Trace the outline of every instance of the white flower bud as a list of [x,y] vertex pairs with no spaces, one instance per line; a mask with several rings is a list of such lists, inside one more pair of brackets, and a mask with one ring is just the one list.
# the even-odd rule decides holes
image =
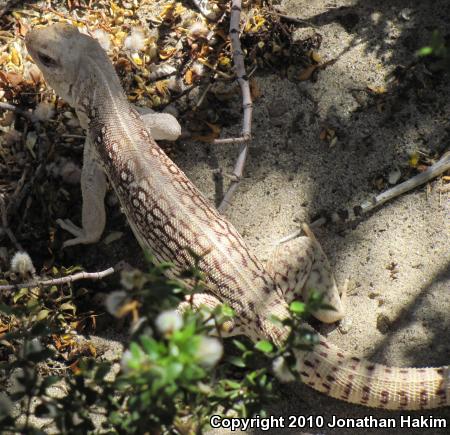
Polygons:
[[120,363],[122,371],[126,373],[129,372],[130,368],[129,365],[129,361],[133,358],[130,350],[126,350],[123,354],[121,359],[121,363]]
[[104,50],[107,51],[110,49],[111,44],[110,37],[108,33],[101,29],[96,29],[96,30],[92,32],[92,36],[96,39]]
[[53,105],[53,104],[44,101],[39,103],[33,113],[34,116],[37,120],[42,121],[46,121],[50,119],[54,116],[55,112]]
[[23,277],[27,276],[28,274],[35,275],[35,269],[31,259],[28,253],[18,251],[13,257],[11,261],[11,272],[17,273]]
[[117,313],[127,299],[127,292],[123,291],[115,291],[107,295],[105,302],[106,310],[111,314],[114,316],[117,316]]
[[183,319],[181,315],[175,310],[168,310],[163,312],[158,315],[155,321],[156,326],[162,334],[169,334],[182,328],[183,324]]
[[208,27],[202,22],[197,21],[190,26],[188,30],[189,35],[194,38],[204,38],[208,35],[209,31]]
[[192,70],[196,76],[201,76],[204,74],[205,68],[200,62],[196,62],[191,66]]
[[275,359],[272,364],[272,368],[275,375],[279,381],[284,383],[293,382],[295,379],[294,375],[291,372],[286,362],[285,358],[284,358],[280,356]]
[[213,367],[219,361],[222,356],[223,352],[223,347],[221,343],[217,338],[212,337],[202,336],[200,340],[196,353],[196,357],[201,365],[207,367]]
[[140,51],[145,49],[145,36],[141,29],[133,29],[130,35],[126,37],[125,41],[124,42],[124,49],[128,50],[132,52]]

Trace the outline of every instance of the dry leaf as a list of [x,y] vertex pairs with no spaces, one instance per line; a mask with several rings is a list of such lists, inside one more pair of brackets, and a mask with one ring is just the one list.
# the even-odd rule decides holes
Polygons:
[[310,65],[301,71],[298,77],[298,80],[303,81],[309,80],[314,72],[318,67],[318,65]]
[[188,69],[185,74],[184,76],[184,80],[187,85],[191,85],[193,82],[193,73],[192,69]]
[[387,92],[386,88],[383,86],[368,86],[367,89],[371,92],[375,94],[383,94]]
[[90,354],[94,357],[98,356],[97,355],[97,351],[93,344],[89,342],[87,344]]
[[78,366],[79,360],[75,360],[72,364],[69,365],[70,370],[76,375],[82,372]]
[[262,91],[256,79],[252,77],[249,82],[250,89],[252,100],[254,101],[260,97],[261,97],[262,93]]
[[5,53],[0,54],[0,65],[2,65],[8,62],[9,62],[10,56],[8,53],[4,52]]
[[[416,167],[417,171],[421,173],[424,172],[429,169],[429,166],[422,164],[418,164]],[[443,177],[444,179],[446,178],[444,177]]]
[[22,61],[21,62],[21,57],[16,47],[12,46],[10,50],[11,56],[11,61],[14,65],[19,66],[21,65]]
[[140,66],[142,66],[143,62],[138,53],[134,52],[131,56],[132,61],[137,65]]
[[4,83],[13,87],[20,85],[24,80],[23,76],[21,74],[13,72],[6,72],[0,71],[0,81]]
[[172,47],[171,47],[164,49],[160,50],[159,55],[159,56],[162,60],[166,60],[174,55],[176,51],[176,48]]
[[18,20],[19,31],[18,32],[20,36],[24,37],[29,30],[30,28],[30,26],[22,20]]
[[223,56],[221,55],[218,60],[218,64],[221,66],[225,66],[225,67],[230,65],[231,63],[231,59],[229,57]]
[[159,94],[164,96],[168,94],[167,80],[161,80],[157,82],[156,81],[155,87]]
[[43,77],[42,73],[39,68],[35,65],[34,64],[29,68],[28,73],[31,79],[36,85],[42,82],[43,81]]
[[206,135],[193,135],[192,139],[207,143],[211,143],[212,142],[217,138],[218,138],[220,134],[221,128],[219,125],[210,123],[209,122],[205,122],[211,130],[211,133],[210,133]]
[[416,168],[418,165],[420,158],[419,154],[417,152],[413,152],[409,157],[409,158],[408,162],[411,167]]
[[319,53],[314,51],[311,51],[310,57],[311,59],[312,60],[317,63],[320,63],[321,59],[321,57]]

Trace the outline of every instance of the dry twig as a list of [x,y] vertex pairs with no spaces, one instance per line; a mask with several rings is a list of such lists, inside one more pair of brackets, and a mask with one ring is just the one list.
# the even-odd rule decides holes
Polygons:
[[[450,170],[450,150],[437,162],[432,165],[425,171],[407,180],[380,194],[375,196],[356,207],[358,210],[357,216],[363,215],[376,208],[388,201],[405,193],[435,178],[449,170]],[[309,228],[317,228],[324,225],[330,221],[330,219],[326,217],[322,217],[309,224]],[[289,241],[301,235],[302,230],[298,230],[276,242],[279,244]],[[332,221],[339,221],[339,212],[332,214],[331,222]],[[336,215],[337,219],[332,218]]]
[[241,143],[238,157],[233,170],[234,179],[231,183],[218,208],[220,212],[224,211],[228,205],[233,194],[241,180],[248,152],[248,143],[251,138],[251,127],[253,106],[251,96],[248,78],[246,73],[243,54],[239,37],[240,29],[241,0],[232,0],[230,20],[230,36],[232,53],[236,77],[241,89],[243,102],[243,128],[241,137],[235,138],[216,139],[213,143],[216,144]]
[[81,279],[98,280],[110,275],[116,271],[115,267],[111,267],[107,269],[99,272],[81,272],[70,275],[65,277],[49,279],[45,280],[33,280],[25,283],[2,285],[0,285],[0,291],[10,290],[20,288],[28,288],[40,286],[48,286],[65,284],[74,282]]
[[13,111],[26,118],[32,122],[35,122],[36,120],[35,116],[30,112],[26,111],[22,109],[17,106],[10,104],[11,103],[0,102],[0,110],[6,110]]
[[0,230],[1,230],[6,234],[17,250],[17,251],[21,251],[23,250],[21,246],[10,229],[8,225],[8,215],[7,210],[4,199],[2,194],[0,194],[0,207],[1,221],[1,225]]

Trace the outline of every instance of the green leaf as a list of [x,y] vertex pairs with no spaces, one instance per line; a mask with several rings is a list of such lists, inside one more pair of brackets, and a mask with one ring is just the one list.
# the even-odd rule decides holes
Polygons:
[[235,356],[229,356],[227,359],[228,362],[237,367],[244,368],[246,367],[244,360],[242,358]]
[[130,348],[129,349],[132,355],[133,359],[138,360],[140,360],[142,353],[141,347],[135,342],[131,342],[130,344]]
[[[160,352],[164,347],[164,345],[160,346],[157,341],[152,338],[145,335],[140,336],[140,340],[144,349],[146,354],[152,359],[154,360],[158,358]],[[137,344],[133,342],[132,344]]]
[[273,349],[273,344],[266,340],[261,340],[263,341],[260,341],[255,344],[255,348],[259,350],[264,353],[270,353]]
[[49,316],[47,315],[51,312],[49,310],[45,309],[44,309],[40,311],[39,312],[36,317],[36,320],[39,321],[43,320]]
[[427,56],[433,53],[433,48],[429,46],[425,46],[427,47],[422,47],[422,48],[418,50],[417,54],[419,55],[417,56]]
[[183,369],[183,365],[176,361],[169,364],[166,369],[166,374],[167,376],[170,380],[174,380],[182,373]]
[[302,314],[304,313],[306,309],[305,304],[299,301],[293,301],[290,305],[289,307],[291,312],[298,314]]
[[13,302],[15,303],[19,300],[24,296],[28,294],[29,290],[28,288],[21,288],[18,292],[14,294],[13,298]]
[[223,382],[224,385],[230,389],[240,390],[242,386],[239,382],[228,379],[225,379]]
[[283,321],[278,317],[274,315],[270,315],[269,318],[270,322],[279,327],[283,327]]
[[221,310],[223,315],[229,317],[233,317],[235,316],[235,312],[232,308],[227,305],[223,304],[225,305],[222,305]]
[[61,304],[60,309],[64,311],[72,311],[74,315],[76,312],[76,308],[72,303],[68,302]]
[[239,350],[243,352],[247,351],[247,347],[241,342],[235,339],[232,339],[233,343]]

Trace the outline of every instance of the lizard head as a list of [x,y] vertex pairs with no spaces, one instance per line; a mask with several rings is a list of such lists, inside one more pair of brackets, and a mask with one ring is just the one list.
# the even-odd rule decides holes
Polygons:
[[76,27],[62,23],[58,23],[42,28],[36,28],[28,32],[26,36],[25,41],[28,52],[42,72],[48,84],[63,98],[71,105],[74,103],[73,86],[79,78],[80,67],[83,63],[83,56],[87,55],[96,56],[98,50],[100,57],[105,55],[99,44],[94,40],[88,36],[80,33]]

